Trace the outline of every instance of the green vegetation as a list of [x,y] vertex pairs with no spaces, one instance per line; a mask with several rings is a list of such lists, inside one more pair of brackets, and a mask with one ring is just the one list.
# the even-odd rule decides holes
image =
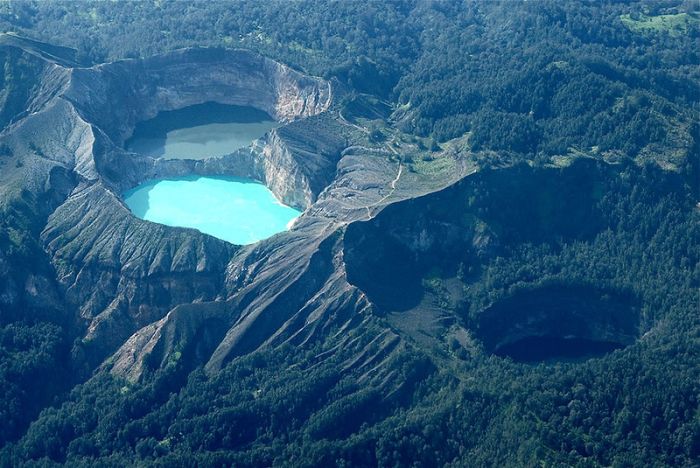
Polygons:
[[[460,173],[458,165],[485,169],[442,192],[384,208],[377,223],[353,223],[342,240],[358,248],[342,252],[348,275],[370,296],[380,296],[377,313],[365,312],[346,330],[320,330],[303,345],[264,349],[233,360],[214,376],[190,367],[187,350],[177,348],[162,371],[148,370],[143,382],[132,384],[87,367],[90,344],[75,326],[78,311],[58,309],[39,299],[60,290],[53,279],[64,264],[49,264],[40,236],[52,203],[25,192],[18,200],[1,200],[0,229],[0,465],[146,466],[696,466],[700,457],[700,322],[697,309],[700,280],[700,161],[698,19],[693,2],[432,2],[426,1],[368,2],[335,1],[243,2],[5,2],[0,5],[0,27],[78,49],[78,60],[86,63],[145,56],[188,46],[246,47],[309,72],[339,81],[348,94],[339,112],[359,129],[325,114],[281,128],[285,138],[310,156],[338,154],[346,142],[371,140],[403,166],[399,187],[436,188]],[[491,355],[480,335],[485,313],[491,306],[555,286],[612,292],[639,305],[639,341],[601,358],[575,363],[524,365]],[[425,289],[433,296],[446,323],[430,324],[445,331],[428,351],[407,339],[391,350],[376,349],[376,340],[398,332],[383,312],[399,302],[393,324],[424,298]],[[4,51],[0,119],[4,127],[24,111],[37,68]],[[358,355],[371,355],[369,370],[355,364]],[[419,239],[431,247],[417,253],[409,247]],[[319,192],[330,181],[313,179],[312,189]],[[455,283],[462,287],[457,305],[450,294]],[[339,346],[342,335],[350,333],[352,346]],[[31,170],[18,159],[14,170]],[[415,319],[416,335],[424,322]]]
[[[697,44],[700,26],[693,2],[600,3],[596,2],[478,2],[474,3],[405,1],[369,3],[306,0],[294,2],[239,1],[233,9],[228,2],[187,3],[183,2],[93,3],[88,4],[64,1],[6,3],[0,6],[0,27],[77,48],[81,60],[99,61],[148,55],[187,46],[246,47],[317,75],[337,78],[357,91],[376,95],[397,105],[393,119],[403,131],[443,142],[470,132],[472,147],[549,157],[597,147],[600,153],[645,158],[648,153],[676,168],[684,162],[693,110],[699,109]],[[637,31],[663,28],[674,32],[666,35],[640,35]],[[661,152],[659,148],[680,147],[680,155]]]
[[0,125],[4,127],[14,120],[16,117],[25,112],[30,92],[34,82],[34,78],[39,72],[42,66],[39,60],[28,59],[15,50],[10,49],[0,51],[0,61],[3,71],[0,75]]
[[[698,218],[677,175],[664,174],[657,168],[638,169],[632,166],[607,180],[606,195],[595,205],[605,219],[581,239],[573,240],[562,223],[548,239],[515,238],[498,257],[481,266],[470,261],[478,272],[463,276],[467,296],[464,322],[470,330],[485,306],[516,291],[533,290],[551,283],[590,284],[633,292],[645,305],[643,330],[656,323],[655,329],[636,344],[606,357],[577,364],[526,366],[493,357],[478,348],[469,353],[451,352],[452,366],[437,367],[420,351],[406,350],[394,356],[389,368],[396,373],[390,378],[368,378],[360,369],[341,370],[359,349],[365,349],[385,325],[381,317],[373,317],[365,335],[358,335],[355,346],[327,353],[337,345],[334,333],[310,346],[260,351],[234,361],[218,374],[208,378],[200,368],[188,375],[178,361],[134,387],[104,374],[74,389],[64,404],[45,410],[17,444],[8,445],[0,454],[3,463],[13,465],[29,459],[60,462],[75,466],[103,463],[171,465],[180,464],[256,466],[267,465],[411,465],[472,464],[476,466],[592,465],[617,466],[659,465],[690,466],[700,455],[698,322],[695,310],[700,260]],[[474,210],[509,207],[509,198],[498,200],[496,177],[507,185],[525,168],[500,176],[497,171],[474,183]],[[426,285],[444,297],[444,282],[432,274]],[[485,213],[494,227],[499,219],[513,218],[514,205],[508,213]],[[453,340],[443,342],[445,351],[461,346]],[[548,188],[549,197],[559,192],[561,181]],[[525,190],[542,185],[540,179]],[[530,216],[516,222],[529,224]]]
[[[69,337],[66,326],[67,321],[63,310],[58,309],[56,304],[41,303],[41,294],[51,295],[54,285],[50,279],[53,275],[52,270],[42,251],[37,238],[40,228],[35,217],[41,210],[33,197],[25,193],[26,197],[11,202],[0,208],[0,274],[3,278],[0,282],[0,390],[0,417],[5,421],[0,432],[0,443],[5,443],[23,433],[44,407],[73,380],[69,368]],[[7,273],[9,266],[13,267],[11,277]]]
[[688,34],[689,30],[694,27],[697,27],[700,22],[700,18],[695,14],[680,13],[676,14],[665,14],[653,16],[647,16],[643,14],[636,15],[635,19],[629,14],[620,15],[621,20],[631,31],[643,33],[667,33],[675,36]]
[[410,166],[411,170],[422,175],[437,177],[442,177],[443,180],[449,177],[449,174],[455,170],[455,160],[446,155],[441,155],[436,157],[422,157],[419,159],[414,159]]

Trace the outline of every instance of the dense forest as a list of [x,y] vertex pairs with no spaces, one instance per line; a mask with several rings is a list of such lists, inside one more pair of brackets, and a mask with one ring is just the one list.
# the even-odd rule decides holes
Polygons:
[[[246,0],[233,2],[144,1],[140,2],[4,2],[0,7],[2,29],[77,50],[77,59],[85,66],[116,59],[140,57],[188,46],[240,47],[254,50],[306,72],[342,82],[353,94],[368,94],[392,107],[385,126],[442,144],[456,138],[467,138],[470,151],[541,168],[560,156],[590,158],[615,164],[619,173],[592,203],[602,218],[585,238],[570,232],[516,239],[491,260],[459,276],[466,295],[453,312],[467,328],[480,321],[480,312],[503,298],[551,285],[583,285],[625,292],[643,304],[640,328],[647,334],[635,344],[603,358],[577,362],[522,364],[490,354],[481,344],[469,349],[447,339],[438,357],[410,348],[395,362],[392,382],[357,383],[358,375],[340,373],[341,362],[355,350],[342,350],[318,364],[316,357],[336,348],[333,339],[256,353],[234,360],[215,376],[176,363],[137,384],[71,367],[72,325],[69,312],[27,303],[25,317],[0,315],[0,466],[18,466],[30,459],[41,464],[183,466],[697,466],[700,462],[700,218],[697,203],[700,196],[700,4],[694,1],[589,2],[325,1],[263,2]],[[30,224],[30,213],[45,208],[28,194],[25,201],[8,208],[14,219],[0,219],[0,266],[31,263],[41,227]],[[487,182],[479,182],[473,187],[474,209],[494,225],[505,223],[520,233],[533,229],[531,218],[515,210],[492,213],[500,200]],[[7,55],[3,87],[22,86],[23,69]],[[387,326],[385,316],[371,318],[378,329]],[[22,232],[3,227],[24,225]]]
[[[594,466],[691,466],[700,458],[700,419],[698,415],[700,384],[700,321],[696,310],[700,260],[698,214],[689,207],[687,187],[675,174],[665,174],[653,165],[640,169],[631,165],[595,205],[605,215],[597,232],[580,239],[553,237],[537,243],[523,239],[513,242],[479,274],[462,278],[469,291],[462,313],[465,323],[478,319],[477,311],[517,290],[536,290],[548,284],[588,284],[629,292],[644,302],[644,330],[655,324],[655,332],[635,345],[604,358],[575,363],[524,365],[447,342],[443,351],[452,356],[449,372],[420,352],[406,352],[394,363],[396,387],[389,398],[384,383],[358,384],[359,374],[341,374],[342,361],[356,350],[346,349],[319,363],[316,357],[334,348],[333,338],[306,348],[289,347],[258,353],[236,360],[212,378],[199,368],[190,373],[179,362],[151,376],[147,384],[132,384],[101,374],[72,390],[63,403],[43,411],[19,442],[0,452],[4,463],[12,465],[28,459],[62,462],[75,466],[92,466],[96,458],[107,464],[205,465],[401,466],[414,465],[530,466],[534,464]],[[49,357],[56,332],[44,324],[43,329],[4,330],[5,347],[29,347]],[[26,372],[50,372],[25,356]],[[23,335],[44,334],[38,343],[21,342]],[[477,199],[492,207],[498,203],[482,193]],[[475,184],[475,194],[488,190],[489,184]],[[377,327],[385,321],[376,316]]]
[[396,124],[404,130],[443,141],[471,132],[472,147],[511,151],[523,154],[563,155],[571,150],[618,153],[632,157],[647,157],[663,148],[672,162],[679,162],[675,149],[686,145],[691,120],[687,110],[698,108],[698,41],[700,37],[700,7],[694,2],[587,3],[583,2],[373,2],[361,5],[356,2],[241,2],[232,5],[225,2],[192,3],[184,2],[93,3],[53,2],[49,4],[25,2],[0,5],[0,19],[5,30],[18,30],[46,40],[77,48],[84,63],[92,63],[126,57],[141,57],[184,46],[219,46],[251,48],[316,75],[337,77],[359,91],[378,95],[401,105]]

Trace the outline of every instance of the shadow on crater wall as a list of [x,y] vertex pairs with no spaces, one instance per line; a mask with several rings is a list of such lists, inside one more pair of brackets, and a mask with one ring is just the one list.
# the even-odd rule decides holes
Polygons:
[[385,233],[370,223],[356,223],[348,227],[346,234],[346,248],[344,256],[348,281],[362,290],[372,302],[385,311],[404,311],[416,306],[423,296],[421,277],[421,270],[414,260],[414,255],[405,245]]

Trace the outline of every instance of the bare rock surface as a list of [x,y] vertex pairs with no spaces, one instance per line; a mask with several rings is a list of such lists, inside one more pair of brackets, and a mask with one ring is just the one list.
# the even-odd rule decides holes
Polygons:
[[[36,84],[27,98],[29,112],[18,116],[0,135],[0,141],[12,154],[12,170],[1,173],[2,198],[10,206],[29,192],[35,207],[32,231],[50,273],[21,275],[0,255],[0,275],[11,278],[0,291],[0,303],[10,308],[31,300],[37,308],[51,302],[74,320],[83,356],[90,368],[98,367],[137,382],[151,372],[180,361],[215,372],[237,357],[265,347],[290,343],[300,346],[333,334],[349,349],[365,343],[345,365],[346,369],[367,369],[367,378],[389,382],[380,365],[407,347],[399,335],[378,325],[374,317],[375,306],[362,289],[348,281],[347,252],[356,242],[345,234],[353,224],[365,225],[389,205],[444,188],[467,175],[466,166],[457,166],[450,179],[423,189],[420,184],[402,183],[402,177],[410,178],[395,149],[383,144],[368,147],[356,142],[363,129],[346,121],[335,109],[335,96],[343,93],[330,82],[306,75],[244,50],[186,49],[142,60],[125,60],[82,69],[68,58],[57,58],[39,46],[12,42],[11,48],[36,63]],[[242,176],[264,182],[282,201],[305,211],[291,230],[246,247],[232,245],[192,229],[166,227],[133,217],[120,198],[122,192],[147,180],[188,174]],[[248,147],[222,157],[199,160],[159,160],[122,149],[136,123],[166,111],[211,101],[256,107],[283,124]]]

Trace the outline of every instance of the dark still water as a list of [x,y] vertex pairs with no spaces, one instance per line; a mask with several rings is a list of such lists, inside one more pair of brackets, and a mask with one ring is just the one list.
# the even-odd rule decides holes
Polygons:
[[575,361],[604,355],[617,349],[621,349],[623,345],[614,342],[598,341],[580,338],[565,338],[550,336],[530,336],[503,346],[496,350],[495,354],[501,356],[507,356],[517,362],[564,361]]
[[210,102],[171,111],[160,112],[155,118],[137,123],[133,136],[125,143],[128,150],[149,156],[167,159],[203,159],[225,155],[247,146],[278,125],[267,113],[252,107],[227,105]]

